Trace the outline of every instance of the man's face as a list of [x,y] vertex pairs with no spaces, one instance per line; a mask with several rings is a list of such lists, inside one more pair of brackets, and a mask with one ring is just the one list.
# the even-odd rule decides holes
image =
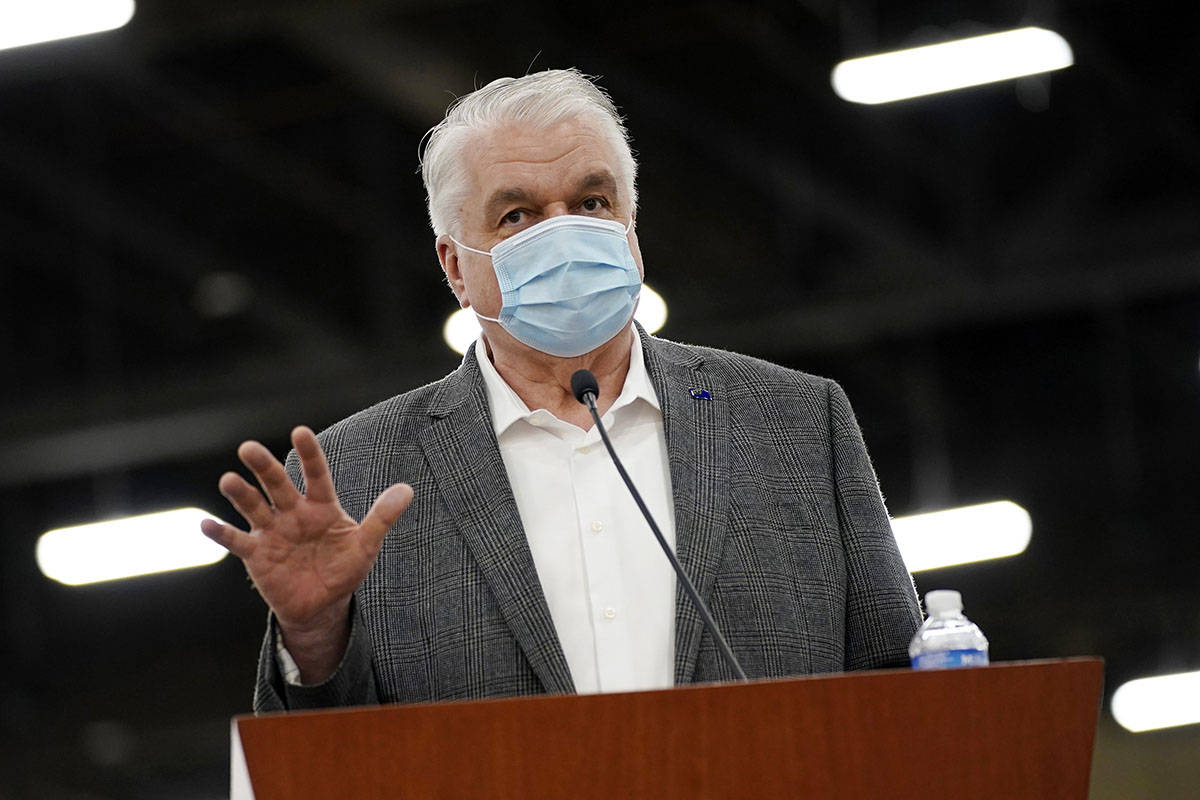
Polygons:
[[[567,214],[597,217],[629,225],[632,205],[621,175],[616,152],[596,122],[585,118],[568,120],[547,128],[510,124],[478,134],[465,148],[469,191],[460,213],[461,225],[456,237],[468,246],[486,251],[504,239],[550,217]],[[497,317],[501,307],[501,296],[490,258],[455,246],[445,234],[437,239],[438,254],[451,286],[462,307],[472,306],[484,316]],[[626,234],[639,272],[645,274],[635,231]],[[492,323],[485,323],[489,338],[508,335]]]

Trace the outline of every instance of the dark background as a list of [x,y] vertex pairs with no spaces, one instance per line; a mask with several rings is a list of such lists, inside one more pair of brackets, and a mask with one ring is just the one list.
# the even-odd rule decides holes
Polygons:
[[[1108,661],[1093,798],[1187,798],[1200,783],[1198,726],[1133,736],[1113,723],[1106,700],[1122,681],[1161,672],[1200,669],[1198,434],[1200,430],[1200,105],[1195,88],[1200,49],[1177,4],[1117,2],[833,2],[530,4],[143,0],[131,25],[115,33],[0,52],[0,357],[7,369],[0,391],[0,798],[216,798],[227,792],[229,716],[248,710],[264,609],[235,558],[207,568],[74,589],[43,579],[32,558],[37,535],[51,527],[184,505],[230,514],[214,485],[242,439],[255,436],[282,453],[292,424],[322,427],[365,405],[440,376],[458,364],[439,331],[455,304],[438,271],[416,166],[417,143],[454,97],[496,77],[570,65],[599,76],[627,116],[642,167],[639,231],[649,279],[671,306],[663,336],[746,352],[840,380],[854,402],[892,514],[1005,497],[1023,504],[1035,521],[1031,547],[1020,557],[917,575],[919,589],[957,587],[1001,660],[1099,653]],[[831,92],[828,71],[843,57],[1032,23],[1058,30],[1074,47],[1077,66],[1048,75],[877,107],[848,105]]]

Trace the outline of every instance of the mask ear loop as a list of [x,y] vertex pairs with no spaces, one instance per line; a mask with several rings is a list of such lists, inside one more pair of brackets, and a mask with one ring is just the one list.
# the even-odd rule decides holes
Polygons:
[[[464,249],[491,258],[490,252],[477,249],[464,244],[456,239],[453,235],[447,234],[450,240],[457,246]],[[471,310],[478,318],[493,322],[500,323],[499,319],[485,316],[481,314],[471,305]]]
[[447,234],[448,238],[459,247],[472,252],[486,256],[491,257],[491,252],[477,249],[464,244],[456,239],[453,235]]

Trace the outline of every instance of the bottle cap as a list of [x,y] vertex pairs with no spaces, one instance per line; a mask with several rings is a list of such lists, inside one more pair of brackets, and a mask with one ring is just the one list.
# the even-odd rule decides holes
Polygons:
[[960,592],[956,590],[934,590],[928,592],[925,597],[926,608],[928,613],[931,617],[944,617],[962,614],[962,601]]

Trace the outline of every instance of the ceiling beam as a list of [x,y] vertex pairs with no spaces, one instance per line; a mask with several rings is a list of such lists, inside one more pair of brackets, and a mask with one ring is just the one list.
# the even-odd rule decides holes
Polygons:
[[1096,264],[1081,262],[1071,269],[1058,262],[1036,269],[1025,269],[995,281],[949,282],[905,292],[893,291],[877,297],[834,303],[816,303],[736,322],[710,322],[703,327],[703,342],[768,358],[868,346],[872,343],[988,324],[996,324],[1051,316],[1099,307],[1115,307],[1200,290],[1200,248],[1189,252]]
[[402,35],[394,27],[378,24],[375,18],[380,7],[365,8],[355,3],[334,7],[314,7],[309,13],[280,15],[275,21],[278,31],[299,47],[351,81],[359,91],[381,105],[425,130],[441,120],[447,107],[455,99],[452,88],[473,86],[473,71],[434,43]]
[[129,59],[114,59],[104,62],[108,77],[132,95],[142,99],[138,107],[157,125],[226,167],[270,191],[279,199],[351,235],[359,235],[378,226],[378,204],[365,192],[337,178],[333,173],[270,144],[264,135],[233,119],[216,105],[204,101],[196,94],[173,84],[144,65]]
[[15,177],[28,193],[39,197],[100,242],[113,237],[160,269],[172,274],[190,288],[203,276],[216,271],[228,271],[244,275],[253,275],[261,301],[254,306],[254,320],[266,327],[285,334],[284,340],[309,353],[325,353],[342,360],[354,359],[360,350],[347,334],[325,319],[316,297],[299,301],[278,287],[265,283],[260,271],[215,251],[211,243],[184,229],[162,213],[121,196],[114,185],[45,152],[42,148],[0,129],[0,169]]

